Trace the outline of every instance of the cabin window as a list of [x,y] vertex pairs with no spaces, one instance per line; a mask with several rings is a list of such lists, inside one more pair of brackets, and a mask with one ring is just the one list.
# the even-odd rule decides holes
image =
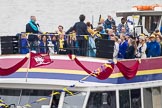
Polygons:
[[159,29],[157,28],[161,25],[159,25],[161,16],[160,18],[160,16],[145,16],[142,18],[145,18],[145,22],[144,27],[146,28],[147,32],[151,33],[155,31],[157,29]]
[[106,91],[104,92],[91,92],[89,98],[87,105],[87,107],[85,108],[116,108],[116,100],[115,91]]
[[155,87],[151,88],[147,88],[143,89],[144,93],[143,92],[144,96],[144,108],[161,108],[162,106],[162,87]]
[[86,92],[73,92],[73,95],[72,95],[68,93],[65,94],[63,105],[63,108],[82,108],[83,106],[84,101],[86,96]]
[[51,108],[58,108],[60,98],[60,94],[56,95],[53,95],[51,104]]
[[[50,98],[51,100],[50,94],[53,92],[50,90],[22,90],[21,93],[20,102],[20,106],[22,106],[28,103],[33,107],[30,108],[41,108],[43,104],[44,105],[49,105],[50,103]],[[48,99],[38,102],[34,102],[37,100],[42,98],[46,98]]]
[[144,90],[143,88],[143,92],[144,104],[144,108],[153,108],[152,97],[152,92],[151,88],[145,88]]
[[15,89],[0,89],[0,97],[4,102],[4,103],[8,105],[13,104],[17,105],[18,103],[21,90]]
[[120,90],[119,93],[119,98],[120,108],[141,108],[141,94],[140,89],[135,89],[131,90]]

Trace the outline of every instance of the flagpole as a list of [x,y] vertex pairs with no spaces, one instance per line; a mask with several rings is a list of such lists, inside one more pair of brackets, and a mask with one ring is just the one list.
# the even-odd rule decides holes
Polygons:
[[29,70],[30,63],[30,59],[31,53],[29,53],[29,55],[27,67],[26,77],[25,81],[27,82]]

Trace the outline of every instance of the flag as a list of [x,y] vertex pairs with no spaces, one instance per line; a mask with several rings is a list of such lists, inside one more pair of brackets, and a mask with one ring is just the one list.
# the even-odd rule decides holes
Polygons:
[[47,65],[53,62],[50,58],[49,54],[43,54],[30,52],[30,67],[28,68],[33,68],[41,66]]

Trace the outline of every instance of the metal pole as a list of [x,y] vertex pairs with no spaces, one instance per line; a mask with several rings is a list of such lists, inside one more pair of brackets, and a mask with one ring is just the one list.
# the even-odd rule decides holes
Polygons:
[[144,99],[143,88],[141,88],[141,108],[144,108]]
[[27,71],[26,76],[26,80],[25,81],[27,82],[29,72],[30,60],[31,53],[28,60]]
[[61,92],[61,94],[59,102],[58,108],[63,108],[64,99],[65,93],[66,92]]
[[1,36],[0,39],[0,56],[2,53],[1,46],[2,42],[1,41]]
[[18,105],[20,105],[22,94],[22,90],[21,88],[19,100],[18,101]]
[[119,108],[120,107],[119,103],[120,105],[119,98],[119,90],[117,88],[116,93],[116,108]]
[[90,91],[87,91],[86,96],[84,101],[83,106],[82,108],[86,108],[88,100],[90,95]]

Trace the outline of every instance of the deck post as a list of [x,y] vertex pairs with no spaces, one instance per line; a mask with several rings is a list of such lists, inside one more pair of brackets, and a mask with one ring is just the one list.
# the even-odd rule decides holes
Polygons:
[[64,100],[65,92],[61,92],[61,94],[59,102],[58,108],[63,108],[63,104]]
[[116,93],[116,108],[119,108],[119,103],[120,105],[119,100],[119,90],[117,88]]
[[143,92],[143,88],[141,88],[141,108],[144,108],[144,97]]
[[83,106],[82,108],[86,108],[88,100],[90,95],[90,91],[87,91],[87,93],[84,101]]

